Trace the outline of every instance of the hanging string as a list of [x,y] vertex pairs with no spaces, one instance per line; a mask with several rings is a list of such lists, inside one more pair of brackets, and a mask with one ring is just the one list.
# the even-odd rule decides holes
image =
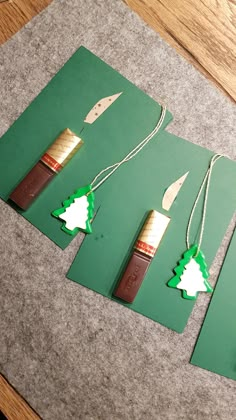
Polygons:
[[[121,165],[127,162],[132,159],[144,148],[160,129],[162,125],[165,118],[166,113],[166,109],[165,105],[162,109],[160,118],[157,124],[151,133],[138,144],[132,151],[128,153],[128,155],[119,162],[116,163],[104,169],[96,175],[92,182],[91,181],[92,188],[90,192],[94,191],[108,179]],[[94,185],[99,178],[105,173],[110,170],[110,172],[106,175],[95,185]]]
[[186,239],[187,249],[190,249],[190,231],[194,214],[198,203],[202,192],[205,185],[206,184],[205,194],[204,199],[202,214],[201,227],[200,229],[199,240],[195,257],[198,255],[201,248],[204,231],[208,198],[210,182],[212,173],[213,167],[218,160],[224,156],[217,154],[212,157],[212,158],[208,169],[206,173],[200,188],[192,209],[188,223],[186,235]]

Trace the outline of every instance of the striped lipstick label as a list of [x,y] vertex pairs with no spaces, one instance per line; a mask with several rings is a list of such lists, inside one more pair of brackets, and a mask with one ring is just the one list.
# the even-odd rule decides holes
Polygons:
[[140,240],[137,240],[135,247],[138,250],[152,257],[154,257],[156,250],[156,248]]
[[59,172],[62,168],[62,165],[59,163],[51,156],[47,153],[45,153],[43,157],[41,159],[42,162],[55,172]]

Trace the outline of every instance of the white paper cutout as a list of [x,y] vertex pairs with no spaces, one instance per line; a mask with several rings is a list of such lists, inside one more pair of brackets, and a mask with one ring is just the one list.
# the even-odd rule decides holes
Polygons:
[[84,121],[85,122],[91,124],[105,111],[106,111],[123,92],[121,92],[111,96],[100,99],[94,106],[87,115]]
[[165,192],[162,202],[162,207],[163,209],[168,211],[171,207],[183,184],[189,173],[190,172],[188,172],[171,184]]
[[86,222],[88,218],[88,210],[89,204],[87,198],[88,197],[84,195],[84,196],[77,198],[75,198],[73,203],[67,208],[66,208],[65,212],[58,217],[66,222],[65,227],[71,231],[75,229],[75,228],[86,229]]
[[204,291],[202,292],[207,292],[207,288],[205,284],[205,280],[203,276],[199,265],[195,260],[196,259],[192,258],[189,263],[186,264],[185,269],[181,277],[179,278],[181,279],[180,283],[176,286],[178,289],[185,290],[188,296],[196,296],[197,292]]

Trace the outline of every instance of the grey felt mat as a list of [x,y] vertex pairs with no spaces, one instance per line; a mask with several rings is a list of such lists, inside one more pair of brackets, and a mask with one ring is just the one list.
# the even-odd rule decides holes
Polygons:
[[[79,235],[67,249],[63,252],[4,203],[0,202],[1,251],[0,270],[0,370],[43,418],[53,420],[75,419],[90,420],[163,420],[196,420],[208,418],[212,420],[232,420],[236,418],[235,382],[195,367],[188,363],[210,297],[202,294],[198,300],[184,334],[179,335],[157,324],[66,279],[65,275],[78,249],[80,240]],[[171,128],[172,132],[221,153],[236,158],[236,107],[169,47],[119,0],[57,0],[23,29],[0,49],[0,88],[1,96],[0,119],[0,135],[6,130],[77,48],[83,44],[157,100],[164,100],[175,116]],[[214,284],[233,223],[211,271]]]

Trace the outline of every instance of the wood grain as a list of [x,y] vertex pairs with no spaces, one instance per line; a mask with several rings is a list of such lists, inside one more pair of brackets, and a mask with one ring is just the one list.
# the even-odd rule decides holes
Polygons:
[[25,401],[10,385],[0,374],[0,411],[10,420],[40,420],[40,418],[31,408]]
[[135,11],[169,43],[208,78],[212,81],[231,98],[236,101],[236,0],[127,0],[123,0]]
[[[236,101],[236,0],[124,0],[128,6],[135,11],[169,43],[208,78],[212,81],[233,100]],[[0,45],[16,32],[34,16],[51,3],[52,0],[11,0],[0,3]]]
[[14,34],[32,18],[50,4],[52,0],[12,0],[0,3],[0,45],[8,39]]

